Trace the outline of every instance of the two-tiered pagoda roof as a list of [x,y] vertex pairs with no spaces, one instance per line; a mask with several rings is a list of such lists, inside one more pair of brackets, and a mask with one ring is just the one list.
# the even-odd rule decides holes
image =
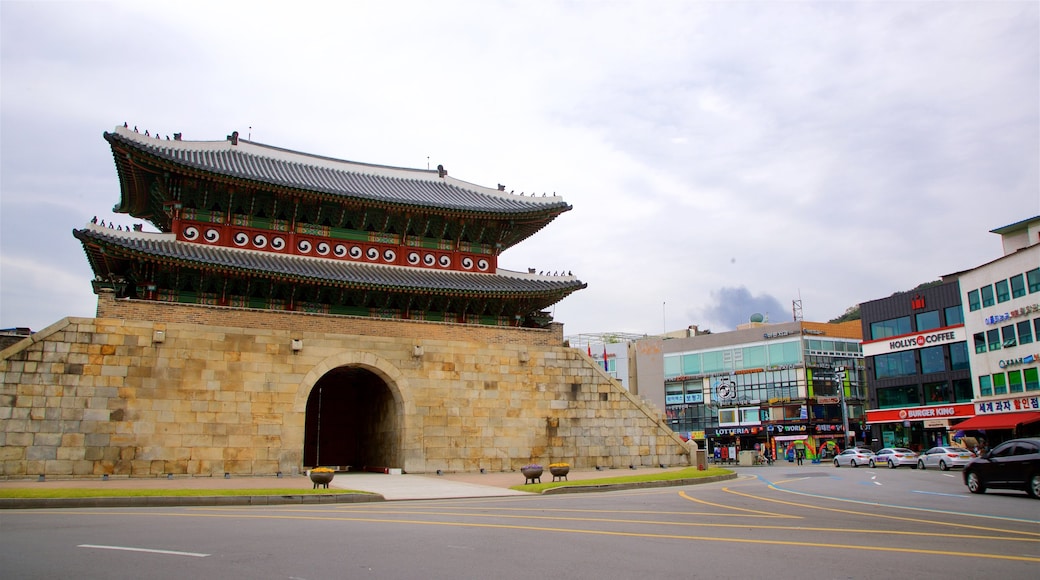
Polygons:
[[161,233],[124,230],[93,224],[72,233],[81,241],[96,277],[95,288],[109,286],[125,297],[232,306],[504,325],[542,326],[550,320],[543,310],[586,285],[572,275],[543,275],[498,269],[498,254],[541,229],[570,206],[557,197],[531,197],[473,185],[449,177],[442,168],[432,171],[379,166],[314,156],[242,140],[235,133],[219,143],[161,139],[121,127],[103,136],[111,145],[120,180],[121,198],[115,210],[151,222]]

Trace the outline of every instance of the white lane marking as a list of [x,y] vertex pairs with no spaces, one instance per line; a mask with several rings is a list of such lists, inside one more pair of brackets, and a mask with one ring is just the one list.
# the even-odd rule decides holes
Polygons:
[[935,492],[915,490],[911,490],[912,493],[926,494],[931,495],[936,495],[949,497],[966,498],[970,496],[964,495],[953,494],[945,493]]
[[971,517],[1005,521],[1023,522],[1035,524],[1040,523],[1039,519],[1030,519],[962,512],[917,507],[868,501],[856,500],[796,491],[788,488],[780,487],[778,483],[771,482],[759,474],[758,478],[771,488],[784,493],[818,499],[824,498],[836,501],[875,507],[881,506],[909,510]]
[[126,551],[140,552],[160,554],[173,555],[196,557],[207,557],[211,554],[176,551],[118,546],[95,545],[89,544],[81,544],[76,547],[85,548],[100,549]]

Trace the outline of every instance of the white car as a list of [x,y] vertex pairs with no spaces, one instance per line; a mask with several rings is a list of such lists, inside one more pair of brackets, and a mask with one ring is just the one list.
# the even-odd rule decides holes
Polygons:
[[934,447],[923,453],[918,457],[918,467],[923,470],[929,467],[937,467],[942,470],[946,471],[953,467],[964,467],[971,459],[975,458],[975,454],[971,451],[964,448],[952,446],[939,446]]
[[897,447],[898,448],[883,448],[876,453],[875,458],[870,461],[870,466],[885,465],[893,469],[904,465],[908,465],[913,469],[917,469],[918,465],[918,454],[909,449]]
[[835,467],[840,467],[844,465],[855,468],[861,465],[866,466],[871,465],[875,459],[875,455],[871,450],[863,448],[849,448],[835,456],[833,463]]

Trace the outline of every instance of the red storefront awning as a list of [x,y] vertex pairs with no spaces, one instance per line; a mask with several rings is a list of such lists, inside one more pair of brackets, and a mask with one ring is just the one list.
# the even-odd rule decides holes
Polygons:
[[1020,425],[1028,424],[1040,421],[1040,411],[1032,411],[1028,412],[1006,413],[996,414],[978,415],[951,427],[951,429],[964,430],[1012,429]]

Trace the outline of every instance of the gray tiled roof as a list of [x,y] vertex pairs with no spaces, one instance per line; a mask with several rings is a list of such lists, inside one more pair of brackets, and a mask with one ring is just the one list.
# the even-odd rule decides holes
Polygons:
[[441,177],[436,170],[407,169],[351,162],[301,153],[239,139],[236,145],[229,141],[196,141],[164,140],[118,126],[115,131],[103,134],[113,147],[130,148],[180,166],[219,175],[243,179],[265,184],[352,198],[403,205],[450,209],[459,211],[511,215],[554,215],[570,209],[569,205],[557,196],[540,197],[515,194],[475,185],[447,176]]
[[487,296],[530,295],[555,296],[546,306],[587,285],[572,276],[542,276],[502,270],[495,274],[482,274],[380,265],[245,250],[177,241],[172,234],[118,231],[94,225],[89,225],[81,230],[73,230],[73,235],[86,245],[97,244],[107,247],[106,253],[121,250],[126,252],[125,258],[148,256],[165,261],[187,262],[254,273],[264,276],[301,278],[353,287],[390,288],[420,291],[435,291],[448,294],[465,293]]

